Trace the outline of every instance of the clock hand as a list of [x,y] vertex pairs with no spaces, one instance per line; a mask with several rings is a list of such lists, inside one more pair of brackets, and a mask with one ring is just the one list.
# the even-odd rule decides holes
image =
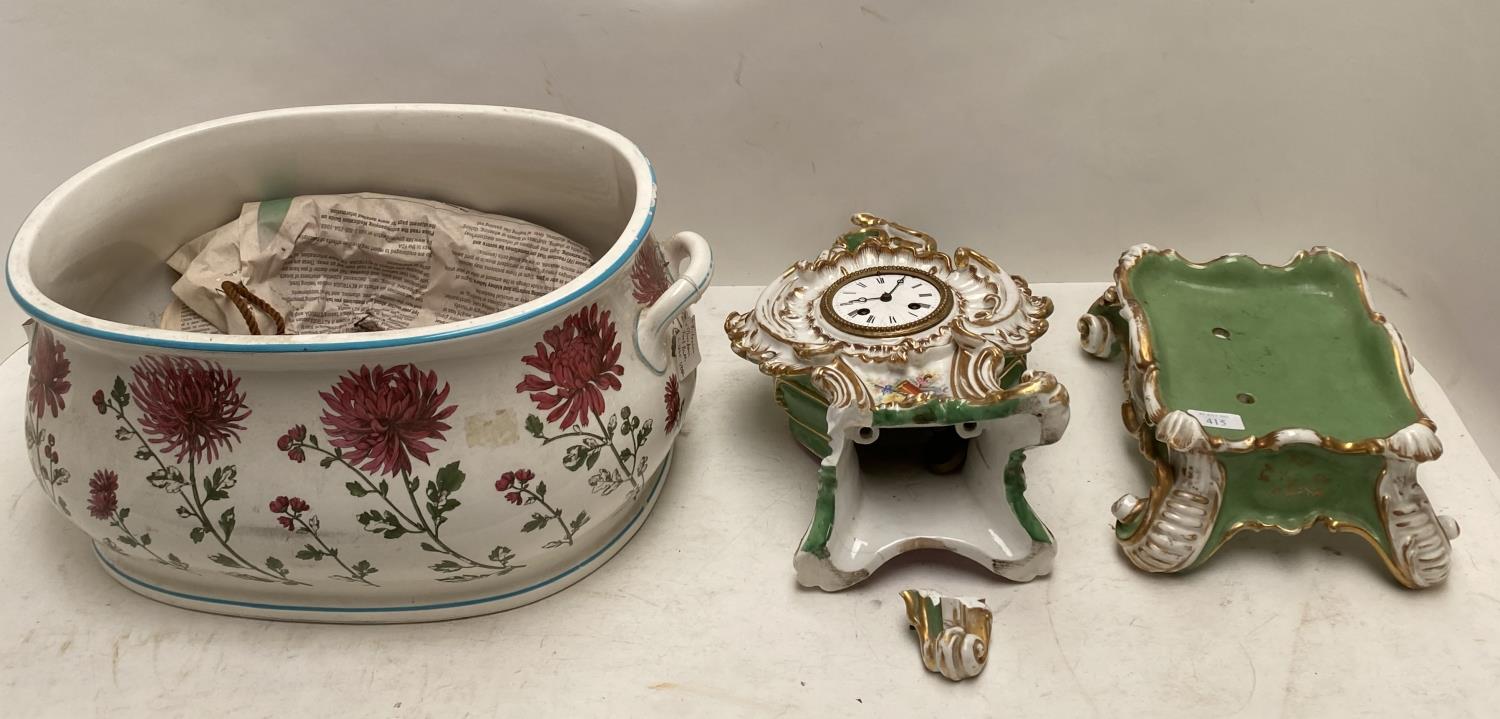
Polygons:
[[845,306],[850,304],[863,303],[874,300],[879,298],[862,297],[840,303],[840,306]]

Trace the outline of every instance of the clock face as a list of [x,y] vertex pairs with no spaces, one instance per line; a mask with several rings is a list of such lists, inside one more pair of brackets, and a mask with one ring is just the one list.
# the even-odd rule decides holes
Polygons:
[[908,334],[929,328],[947,316],[952,304],[951,292],[946,285],[929,273],[915,269],[894,267],[877,267],[847,275],[831,285],[824,295],[821,304],[824,315],[830,323],[847,332],[870,337],[890,337]]

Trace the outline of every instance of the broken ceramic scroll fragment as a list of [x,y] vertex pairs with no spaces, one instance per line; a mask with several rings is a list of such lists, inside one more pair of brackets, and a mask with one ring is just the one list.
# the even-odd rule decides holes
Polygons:
[[939,673],[950,680],[957,681],[976,676],[983,671],[988,654],[992,615],[983,598],[944,596],[934,590],[912,590],[900,592],[906,607],[909,623],[917,632],[920,653],[924,666],[930,671]]

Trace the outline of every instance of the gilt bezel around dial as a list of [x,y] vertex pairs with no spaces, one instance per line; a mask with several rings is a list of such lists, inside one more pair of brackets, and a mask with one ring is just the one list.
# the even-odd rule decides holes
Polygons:
[[[847,274],[832,283],[822,295],[819,305],[824,319],[834,327],[844,332],[861,337],[884,338],[904,336],[930,328],[948,318],[953,306],[953,294],[948,285],[930,272],[907,266],[875,266]],[[922,280],[935,288],[939,296],[935,308],[929,313],[915,320],[899,324],[875,326],[857,324],[841,316],[836,310],[834,303],[839,292],[850,284],[877,275],[904,275]]]

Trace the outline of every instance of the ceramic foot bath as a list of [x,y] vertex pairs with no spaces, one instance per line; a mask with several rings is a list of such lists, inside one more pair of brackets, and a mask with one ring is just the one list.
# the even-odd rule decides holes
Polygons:
[[[33,320],[25,438],[39,483],[57,510],[91,537],[106,572],[134,591],[174,605],[241,616],[339,622],[396,622],[467,617],[534,601],[577,581],[616,553],[641,525],[660,493],[697,375],[681,334],[693,332],[689,308],[707,286],[712,265],[704,239],[686,232],[659,243],[650,235],[656,190],[648,161],[625,137],[581,120],[542,112],[482,106],[374,105],[291,109],[229,118],[169,133],[118,153],[75,176],[42,202],[20,229],[7,265],[11,291]],[[598,259],[588,271],[554,292],[500,313],[443,325],[391,332],[290,336],[214,336],[152,329],[173,277],[161,264],[181,243],[236,216],[242,203],[271,197],[367,190],[428,198],[535,221],[582,242]]]
[[1240,530],[1273,530],[1292,535],[1320,523],[1332,530],[1357,533],[1377,550],[1398,582],[1413,588],[1433,586],[1447,578],[1457,523],[1436,514],[1417,480],[1417,467],[1442,453],[1433,422],[1418,407],[1408,382],[1412,363],[1398,332],[1369,306],[1364,275],[1355,263],[1324,247],[1301,253],[1285,266],[1267,266],[1239,254],[1201,264],[1191,263],[1172,251],[1141,244],[1122,255],[1113,284],[1079,322],[1084,349],[1101,359],[1124,355],[1126,400],[1122,410],[1127,429],[1138,437],[1142,454],[1154,464],[1156,479],[1147,498],[1126,495],[1114,504],[1117,537],[1131,563],[1150,572],[1177,572],[1201,565]]
[[965,556],[1003,577],[1022,582],[1049,572],[1055,551],[1053,536],[1025,500],[1024,449],[1059,440],[1069,419],[1067,393],[1051,374],[1026,368],[1026,354],[1033,340],[1044,332],[1052,304],[973,249],[959,248],[950,256],[940,252],[930,236],[869,215],[855,215],[856,230],[840,237],[816,260],[800,262],[765,289],[751,312],[730,314],[725,326],[736,352],[773,378],[774,399],[786,412],[794,439],[819,457],[817,506],[794,560],[799,583],[832,591],[857,584],[894,556],[916,549],[940,548]]

